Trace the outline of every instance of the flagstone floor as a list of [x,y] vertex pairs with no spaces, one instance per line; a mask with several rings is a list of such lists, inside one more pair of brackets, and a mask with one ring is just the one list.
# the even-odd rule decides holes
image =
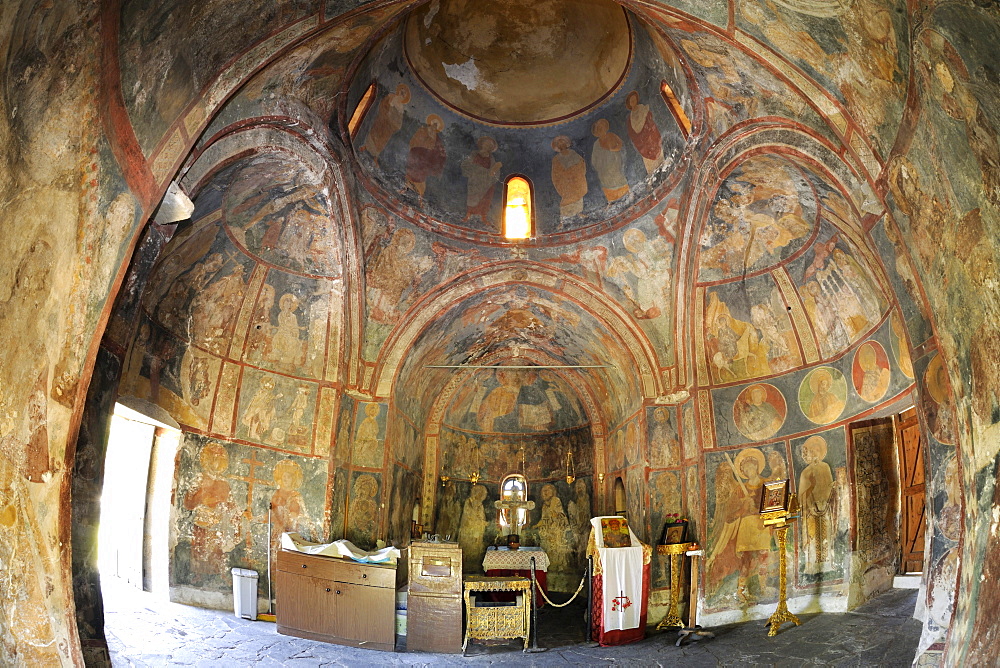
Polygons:
[[813,665],[852,666],[911,666],[922,626],[912,617],[917,591],[912,589],[894,589],[852,612],[800,615],[802,626],[784,625],[778,635],[768,639],[763,621],[712,628],[717,637],[676,647],[677,633],[651,631],[644,641],[617,647],[589,646],[583,643],[582,605],[573,604],[561,609],[543,608],[539,613],[538,653],[522,653],[520,641],[489,646],[472,643],[467,656],[406,652],[404,636],[394,653],[346,647],[277,634],[274,623],[243,620],[228,612],[201,609],[167,602],[115,582],[105,582],[106,634],[114,667],[183,666],[222,668],[252,666],[319,666],[458,665],[513,664],[525,666],[572,665],[794,666]]

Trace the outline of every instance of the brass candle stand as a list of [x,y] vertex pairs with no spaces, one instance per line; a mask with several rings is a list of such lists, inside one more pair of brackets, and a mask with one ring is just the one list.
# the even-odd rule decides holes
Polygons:
[[777,540],[779,556],[779,599],[777,608],[768,621],[768,637],[774,637],[783,623],[790,622],[800,626],[799,618],[789,611],[787,605],[787,532],[791,524],[799,517],[797,500],[795,494],[789,494],[787,509],[761,513],[761,518],[765,526],[771,527]]
[[687,542],[678,544],[656,545],[657,554],[665,554],[670,556],[671,583],[670,594],[670,604],[666,615],[661,622],[657,625],[656,630],[661,630],[684,627],[685,625],[678,613],[679,609],[679,594],[682,564],[685,553],[690,549],[692,543]]

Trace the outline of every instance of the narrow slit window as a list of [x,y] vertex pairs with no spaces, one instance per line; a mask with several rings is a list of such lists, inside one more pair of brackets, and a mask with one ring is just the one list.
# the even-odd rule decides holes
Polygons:
[[374,99],[375,89],[375,84],[373,81],[369,86],[359,101],[349,121],[348,126],[349,136],[354,137],[360,125],[371,106]]
[[674,116],[685,137],[690,134],[692,125],[682,105],[669,85],[666,81],[661,81],[661,93],[668,107]]
[[508,179],[506,183],[503,228],[505,238],[509,240],[522,240],[530,238],[533,229],[531,200],[532,202],[531,184],[524,178],[515,176]]

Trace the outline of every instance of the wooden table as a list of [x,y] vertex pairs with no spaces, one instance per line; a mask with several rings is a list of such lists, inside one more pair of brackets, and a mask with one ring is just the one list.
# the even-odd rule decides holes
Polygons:
[[[470,640],[506,639],[523,638],[525,651],[528,646],[530,631],[530,594],[531,582],[529,578],[509,577],[465,576],[464,581],[464,597],[466,609],[466,631],[463,646],[463,655]],[[520,592],[514,605],[490,605],[477,607],[471,599],[472,592]]]

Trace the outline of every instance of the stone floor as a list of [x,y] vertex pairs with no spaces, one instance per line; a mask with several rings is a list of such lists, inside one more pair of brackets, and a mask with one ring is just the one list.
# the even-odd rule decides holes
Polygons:
[[548,649],[540,653],[522,653],[519,642],[489,646],[471,644],[467,656],[399,651],[392,653],[346,647],[279,635],[273,623],[243,620],[229,613],[173,604],[115,583],[105,583],[106,632],[113,664],[117,667],[176,666],[232,667],[253,666],[290,666],[483,665],[488,664],[547,665],[578,665],[791,666],[814,665],[851,666],[911,666],[922,627],[911,617],[916,598],[916,589],[895,589],[849,613],[800,615],[802,626],[784,625],[777,636],[768,639],[763,621],[714,628],[717,637],[676,647],[677,633],[651,631],[645,641],[618,647],[587,646],[583,643],[582,606],[571,605],[558,611],[550,608],[539,611],[539,646]]

